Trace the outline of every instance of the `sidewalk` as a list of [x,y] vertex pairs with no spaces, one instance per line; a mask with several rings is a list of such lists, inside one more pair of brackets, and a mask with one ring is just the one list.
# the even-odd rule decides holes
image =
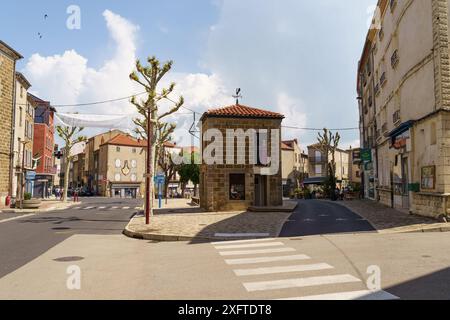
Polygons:
[[[289,212],[204,212],[198,207],[193,207],[186,202],[183,206],[178,205],[178,208],[168,208],[159,210],[155,210],[155,214],[151,219],[149,227],[145,223],[145,218],[142,212],[133,218],[125,229],[124,234],[130,237],[140,239],[162,241],[186,241],[235,240],[278,236],[284,223],[292,213]],[[295,206],[291,205],[293,211]]]
[[57,210],[64,210],[69,208],[72,206],[76,205],[78,203],[70,202],[64,203],[58,200],[43,200],[41,205],[39,209],[23,209],[23,210],[11,208],[1,207],[0,210],[0,214],[5,213],[12,214],[10,213],[17,214],[25,214],[34,213],[47,212]]
[[381,233],[400,233],[423,232],[446,232],[450,231],[450,223],[437,223],[435,219],[408,214],[402,212],[383,205],[377,202],[369,200],[354,200],[352,201],[338,201],[333,203],[343,206],[354,212],[370,222],[377,231]]

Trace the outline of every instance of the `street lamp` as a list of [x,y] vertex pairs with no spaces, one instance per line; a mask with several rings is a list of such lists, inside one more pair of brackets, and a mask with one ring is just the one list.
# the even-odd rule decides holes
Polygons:
[[[30,141],[20,141],[19,139],[19,142],[22,146],[22,156],[21,175],[20,202],[20,209],[23,210],[24,195],[25,179],[25,148],[28,143],[30,143]],[[20,155],[20,151],[19,149],[19,153]]]

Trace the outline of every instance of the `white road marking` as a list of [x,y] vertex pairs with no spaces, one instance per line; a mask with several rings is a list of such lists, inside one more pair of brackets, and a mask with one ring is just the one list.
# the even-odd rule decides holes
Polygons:
[[355,277],[348,274],[343,274],[341,275],[323,276],[303,278],[297,278],[281,280],[270,281],[254,282],[248,282],[243,284],[248,292],[283,289],[306,287],[326,285],[331,284],[347,283],[356,282],[361,282],[361,280]]
[[83,210],[90,210],[96,208],[94,207],[85,207],[87,208],[83,208]]
[[348,219],[341,218],[337,218],[339,219],[336,219],[336,221],[348,221]]
[[317,264],[301,265],[285,266],[281,266],[261,268],[249,269],[240,269],[234,270],[235,274],[238,276],[264,275],[269,274],[287,273],[296,272],[314,271],[334,269],[335,268],[325,263],[321,263]]
[[304,222],[315,222],[315,220],[313,219],[304,219]]
[[122,209],[126,210],[130,209],[130,207],[123,207]]
[[241,259],[229,259],[224,261],[229,265],[240,265],[247,264],[266,263],[271,262],[290,261],[309,260],[310,258],[309,256],[301,254],[301,255],[280,256],[270,257],[245,258]]
[[0,223],[4,223],[20,219],[29,217],[34,216],[36,215],[34,214],[26,214],[28,215],[24,215],[16,217],[6,219],[2,220],[0,220]]
[[268,233],[217,233],[216,232],[215,237],[222,237],[227,238],[227,237],[231,238],[252,237],[268,237],[271,235]]
[[223,256],[246,255],[250,255],[261,254],[272,253],[293,252],[297,251],[293,248],[273,248],[275,249],[271,249],[251,250],[247,250],[229,251],[219,252],[220,255]]
[[135,207],[135,210],[139,210],[143,208],[140,207]]
[[112,209],[118,209],[118,207],[116,206],[112,207],[110,208]]
[[213,242],[210,244],[215,245],[232,244],[245,243],[258,242],[269,241],[273,241],[278,239],[272,238],[265,238],[263,239],[258,239],[240,240],[227,241]]
[[102,206],[102,207],[97,208],[99,209],[106,209],[106,207]]
[[364,290],[362,291],[344,292],[319,295],[311,296],[299,297],[283,299],[277,299],[280,300],[319,300],[317,301],[326,300],[396,300],[400,298],[385,291],[374,291]]
[[229,245],[217,247],[215,248],[219,250],[226,249],[232,249],[247,248],[266,247],[282,246],[285,245],[281,242],[270,242],[266,243],[261,243],[247,244],[233,245]]

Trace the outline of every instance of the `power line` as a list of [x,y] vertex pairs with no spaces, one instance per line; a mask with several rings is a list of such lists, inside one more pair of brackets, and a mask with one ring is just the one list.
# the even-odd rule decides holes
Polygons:
[[[137,94],[125,97],[93,102],[88,103],[72,104],[62,104],[52,105],[53,107],[58,108],[80,107],[87,106],[97,105],[115,102],[131,99],[131,98],[142,95],[147,93],[146,91]],[[282,126],[282,128],[295,130],[312,131],[320,131],[324,128],[307,128],[292,126]],[[186,106],[182,106],[183,109],[190,111],[190,113],[181,113],[177,112],[177,114],[183,115],[187,115],[191,113],[198,115],[203,115],[203,114]],[[334,131],[353,131],[360,130],[360,128],[354,127],[350,127],[346,128],[338,128],[328,129]],[[165,98],[172,103],[178,103],[173,100],[167,97]],[[20,105],[25,105],[23,104],[17,104]],[[134,115],[133,113],[129,116]]]

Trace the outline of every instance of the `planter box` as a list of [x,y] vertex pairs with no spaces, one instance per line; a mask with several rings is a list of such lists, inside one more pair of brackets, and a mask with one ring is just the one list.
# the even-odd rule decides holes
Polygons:
[[42,201],[37,199],[34,199],[30,200],[24,200],[23,203],[23,209],[38,209],[41,205]]

